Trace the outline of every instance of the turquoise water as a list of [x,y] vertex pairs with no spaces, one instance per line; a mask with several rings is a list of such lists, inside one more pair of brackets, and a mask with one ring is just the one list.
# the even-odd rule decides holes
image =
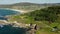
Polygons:
[[12,15],[16,15],[21,13],[19,12],[14,10],[4,9],[0,9],[0,20],[5,20],[8,19],[3,17],[5,16]]
[[[13,25],[4,25],[0,24],[0,34],[25,34],[26,33],[26,29],[25,28],[15,27],[11,26]],[[20,12],[12,10],[0,9],[0,20],[6,20],[8,19],[3,17],[5,16],[10,15],[15,15],[20,14]]]
[[0,9],[0,16],[4,16],[11,15],[19,14],[20,12],[14,10],[4,9]]

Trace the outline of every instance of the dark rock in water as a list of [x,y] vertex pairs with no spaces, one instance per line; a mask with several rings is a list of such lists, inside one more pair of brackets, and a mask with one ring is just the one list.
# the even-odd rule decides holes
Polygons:
[[0,20],[7,20],[7,18],[1,17],[0,16]]

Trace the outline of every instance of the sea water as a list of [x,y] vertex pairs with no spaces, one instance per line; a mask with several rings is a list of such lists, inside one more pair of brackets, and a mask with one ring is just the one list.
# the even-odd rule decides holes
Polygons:
[[12,15],[16,15],[21,13],[19,12],[14,10],[4,9],[0,9],[0,20],[4,20],[7,19],[3,17],[5,16]]

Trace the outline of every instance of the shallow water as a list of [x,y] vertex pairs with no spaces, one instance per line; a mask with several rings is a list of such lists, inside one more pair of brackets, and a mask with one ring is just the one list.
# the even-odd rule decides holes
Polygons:
[[12,15],[16,15],[21,13],[19,12],[14,10],[4,9],[0,9],[0,19],[4,20],[7,19],[2,16]]
[[12,15],[20,13],[18,11],[10,10],[4,9],[0,9],[0,16]]
[[[26,28],[14,27],[11,25],[4,25],[0,24],[0,34],[25,34],[26,32]],[[8,19],[3,17],[5,16],[10,15],[15,15],[20,14],[20,12],[13,10],[12,10],[0,9],[0,20],[6,20]]]

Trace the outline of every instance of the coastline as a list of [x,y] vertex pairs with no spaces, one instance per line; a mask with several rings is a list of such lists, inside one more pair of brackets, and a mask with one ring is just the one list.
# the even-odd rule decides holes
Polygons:
[[1,9],[11,10],[20,12],[21,13],[26,13],[26,11],[22,10],[15,9],[5,8],[0,8]]

